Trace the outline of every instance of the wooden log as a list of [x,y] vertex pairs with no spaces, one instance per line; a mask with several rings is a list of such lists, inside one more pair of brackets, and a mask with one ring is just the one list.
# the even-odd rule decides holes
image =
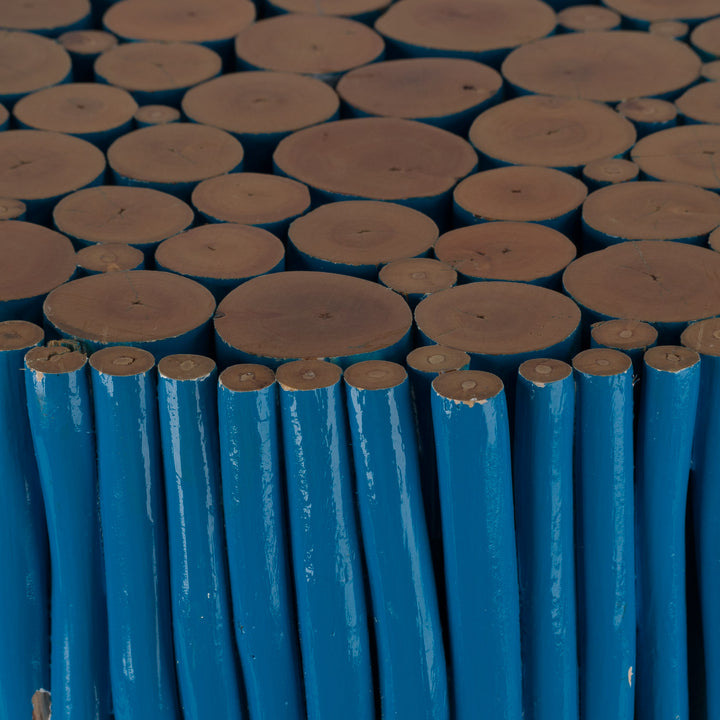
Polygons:
[[649,23],[648,32],[677,40],[684,40],[687,36],[689,32],[689,27],[687,23],[676,20],[660,20]]
[[631,161],[621,158],[605,158],[598,160],[592,161],[583,167],[582,174],[582,179],[588,187],[589,191],[593,191],[609,185],[633,181],[638,179],[639,171],[639,167]]
[[616,319],[593,324],[591,328],[591,347],[615,349],[622,352],[631,359],[633,366],[633,373],[636,378],[642,374],[644,353],[650,348],[657,344],[658,332],[651,324],[641,321],[625,319]]
[[99,243],[80,249],[75,256],[79,272],[83,275],[89,275],[107,272],[113,272],[145,269],[145,260],[143,252],[139,249],[124,243]]
[[159,125],[181,121],[181,112],[176,108],[166,105],[161,105],[155,104],[153,105],[146,105],[138,108],[133,117],[136,128],[140,128],[155,125]]
[[720,124],[720,82],[703,82],[684,92],[675,102],[681,119],[685,125],[700,123]]
[[13,198],[2,197],[0,200],[0,220],[13,220],[24,221],[26,218],[26,204],[20,200]]
[[621,14],[629,25],[638,29],[646,30],[649,24],[659,21],[670,20],[679,20],[694,24],[720,13],[720,3],[716,0],[688,0],[680,5],[670,0],[606,0],[606,4]]
[[338,16],[345,17],[372,26],[374,22],[387,8],[393,0],[259,0],[265,16],[274,15],[284,13],[299,13]]
[[706,21],[694,28],[690,36],[690,42],[703,60],[709,61],[720,57],[720,41],[718,38],[718,30],[720,30],[720,18],[715,18]]
[[82,30],[73,30],[65,32],[58,37],[58,41],[69,54],[72,62],[73,78],[74,82],[92,82],[94,78],[93,67],[95,60],[104,52],[117,45],[117,38],[110,33],[103,30],[93,29],[84,29]]
[[402,296],[413,310],[421,300],[436,292],[455,286],[457,279],[457,272],[447,264],[431,258],[409,258],[394,261],[384,266],[378,273],[378,280],[384,285]]
[[672,102],[656,98],[635,98],[618,103],[616,110],[632,122],[636,129],[638,140],[649,134],[676,126],[678,121],[677,114],[677,108]]
[[90,0],[40,0],[30,3],[19,0],[6,0],[0,9],[0,29],[14,31],[25,31],[44,36],[55,38],[67,31],[91,28]]
[[612,9],[603,6],[586,4],[580,4],[567,7],[557,13],[557,18],[559,29],[566,32],[606,31],[618,29],[621,21],[620,15]]
[[710,81],[716,81],[720,80],[720,60],[715,60],[713,61],[706,62],[702,64],[701,71],[702,79]]

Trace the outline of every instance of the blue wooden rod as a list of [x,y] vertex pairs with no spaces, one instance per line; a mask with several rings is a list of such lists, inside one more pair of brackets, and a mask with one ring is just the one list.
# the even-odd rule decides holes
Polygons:
[[164,357],[158,364],[158,399],[167,504],[172,613],[178,681],[184,720],[206,720],[210,718],[246,718],[247,713],[242,695],[242,683],[233,633],[221,498],[217,409],[217,372],[213,359],[198,355],[177,354]]
[[375,711],[361,548],[355,513],[346,414],[339,366],[317,360],[301,360],[281,365],[277,370],[288,490],[289,517],[301,647],[308,717],[314,720],[336,720],[351,713],[354,720],[372,719]]
[[527,360],[519,367],[516,394],[514,447],[513,451],[516,531],[519,576],[524,718],[528,720],[576,720],[578,716],[578,690],[573,513],[573,453],[575,388],[571,368],[567,363],[552,359]]
[[306,717],[288,536],[285,481],[283,472],[277,385],[273,371],[263,365],[233,365],[220,374],[218,392],[219,432],[223,503],[236,642],[240,654],[250,716],[254,720],[300,720]]
[[685,520],[692,445],[700,381],[700,359],[695,351],[679,346],[658,346],[646,352],[638,425],[636,479],[637,519],[638,651],[637,720],[655,720],[666,717],[675,720],[686,720],[689,716],[685,552]]
[[604,347],[618,350],[624,353],[630,358],[633,365],[633,372],[636,378],[642,375],[644,352],[657,344],[658,332],[654,326],[645,322],[628,319],[612,319],[596,323],[591,326],[591,347]]
[[635,581],[633,474],[633,376],[630,358],[617,350],[599,348],[580,352],[573,360],[576,389],[575,456],[576,552],[577,603],[580,715],[584,720],[632,720],[634,715],[635,667]]
[[25,357],[25,375],[28,413],[46,511],[51,563],[51,688],[54,720],[108,720],[110,716],[110,688],[107,652],[107,619],[97,498],[97,474],[93,411],[85,355],[66,347],[39,347],[29,350]]
[[382,717],[412,720],[446,720],[449,716],[447,680],[443,642],[432,561],[423,505],[417,445],[407,373],[401,365],[385,361],[365,361],[351,366],[344,372],[363,542],[365,547],[377,642]]
[[503,385],[497,376],[481,371],[461,370],[440,375],[433,381],[432,408],[439,478],[449,624],[450,656],[453,682],[452,701],[456,720],[476,719],[479,713],[488,720],[519,720],[522,715],[519,604],[511,474],[510,444],[507,409]]
[[140,348],[119,346],[102,349],[92,354],[90,361],[96,423],[100,511],[102,524],[107,600],[110,669],[115,720],[152,720],[157,717],[175,719],[180,717],[173,654],[165,510],[154,370],[155,362],[151,353]]
[[31,698],[36,689],[48,687],[50,682],[49,565],[47,532],[44,507],[27,415],[23,357],[28,350],[42,342],[44,334],[41,328],[29,322],[11,320],[0,323],[0,459],[2,483],[2,502],[0,506],[0,575],[8,591],[0,592],[0,718],[28,718],[31,712]]

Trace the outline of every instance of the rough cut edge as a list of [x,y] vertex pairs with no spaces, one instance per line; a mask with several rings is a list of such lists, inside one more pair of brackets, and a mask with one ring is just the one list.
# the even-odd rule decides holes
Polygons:
[[51,720],[51,697],[50,692],[41,688],[34,693],[32,699],[32,708],[33,706],[32,720]]

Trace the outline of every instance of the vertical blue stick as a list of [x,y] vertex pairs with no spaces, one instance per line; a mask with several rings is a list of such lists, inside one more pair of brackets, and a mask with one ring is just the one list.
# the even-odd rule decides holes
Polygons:
[[573,536],[573,429],[575,392],[571,366],[561,361],[550,359],[528,360],[520,366],[517,379],[514,448],[514,479],[516,530],[520,595],[524,711],[526,720],[578,720],[578,689],[575,588],[575,566]]
[[635,622],[633,462],[633,413],[632,364],[627,356],[615,350],[600,348],[582,352],[573,359],[576,385],[575,470],[577,608],[580,711],[582,720],[632,720],[634,712],[635,659]]
[[281,365],[276,372],[279,385],[285,460],[287,472],[289,516],[308,717],[314,720],[336,720],[351,713],[354,720],[374,718],[374,704],[366,602],[364,593],[362,561],[354,505],[346,415],[338,366],[318,360],[300,360]]
[[489,720],[520,720],[522,713],[518,582],[514,528],[509,430],[506,402],[502,383],[498,377],[482,371],[461,370],[438,376],[433,382],[432,408],[439,478],[449,624],[450,653],[454,683],[453,702],[456,720],[474,719],[481,715]]
[[26,352],[44,339],[42,328],[28,322],[11,320],[0,323],[0,475],[2,486],[0,509],[0,574],[7,590],[0,594],[0,718],[28,718],[31,712],[31,697],[37,689],[49,686],[50,677],[49,656],[49,581],[48,544],[45,513],[27,416],[23,359]]
[[233,365],[220,374],[218,396],[220,452],[224,514],[236,640],[242,665],[250,715],[253,720],[298,720],[305,718],[304,693],[301,671],[287,529],[286,491],[281,462],[282,458],[277,388],[273,371],[263,365]]
[[685,720],[689,717],[685,555],[685,525],[688,482],[700,377],[700,359],[695,351],[680,346],[658,346],[646,351],[637,441],[636,494],[637,498],[638,666],[638,720],[655,720],[662,718]]
[[110,668],[115,720],[175,719],[179,717],[172,642],[165,514],[154,373],[154,358],[150,353],[137,347],[108,347],[92,354],[90,361],[96,423],[101,512],[106,577]]
[[86,370],[86,356],[65,347],[43,348],[30,349],[25,357],[27,404],[30,424],[46,511],[51,561],[51,674],[52,710],[54,720],[107,720],[110,715],[110,688],[107,655],[107,620],[97,499],[97,470],[90,385]]
[[401,365],[384,361],[364,361],[351,366],[345,372],[349,415],[362,534],[366,555],[377,638],[382,717],[412,720],[446,720],[449,713],[445,658],[431,554],[423,506],[417,446],[407,374]]
[[158,397],[168,516],[168,535],[174,636],[179,688],[185,720],[206,720],[210,718],[244,719],[246,713],[241,693],[241,680],[233,636],[221,498],[217,409],[217,373],[214,361],[200,355],[177,354],[164,357],[158,364],[159,383]]

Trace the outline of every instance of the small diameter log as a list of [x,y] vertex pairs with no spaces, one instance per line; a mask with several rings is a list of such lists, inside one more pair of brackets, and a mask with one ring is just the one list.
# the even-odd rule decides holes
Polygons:
[[5,30],[18,31],[26,31],[47,37],[56,38],[65,31],[82,29],[91,27],[90,0],[40,0],[39,2],[27,3],[20,0],[7,0],[0,11],[0,27]]
[[703,63],[701,71],[702,79],[710,81],[716,81],[720,80],[720,60],[715,60]]
[[82,249],[76,253],[76,261],[80,275],[91,275],[108,272],[114,272],[144,269],[144,254],[140,249],[123,243],[99,243]]
[[433,293],[455,286],[457,281],[457,272],[447,264],[431,258],[408,258],[394,261],[384,266],[378,273],[378,281],[403,297],[412,310],[424,299]]
[[630,357],[633,365],[633,375],[638,378],[642,373],[644,353],[650,348],[657,344],[658,333],[655,327],[648,323],[635,320],[623,319],[617,319],[596,323],[591,326],[591,348],[608,348],[618,350]]
[[684,125],[703,123],[720,124],[720,82],[703,82],[686,91],[676,102],[680,117]]
[[651,23],[648,27],[648,32],[671,38],[677,40],[686,40],[689,30],[689,25],[684,22],[676,20],[659,20]]
[[0,220],[13,220],[22,221],[26,220],[26,207],[25,203],[14,198],[2,197],[0,200]]
[[638,180],[639,167],[631,161],[621,158],[605,158],[598,160],[592,161],[583,167],[582,179],[591,192],[606,186]]
[[374,22],[387,8],[393,0],[260,0],[260,5],[263,9],[263,16],[285,13],[300,13],[324,15],[335,15],[348,18],[372,26]]
[[117,45],[117,38],[110,33],[103,30],[93,29],[83,29],[81,30],[71,30],[63,33],[57,39],[59,44],[69,53],[72,63],[73,78],[75,82],[92,82],[94,78],[93,69],[94,63],[101,54]]
[[629,26],[641,30],[645,30],[653,23],[663,21],[683,21],[693,25],[717,14],[720,9],[716,0],[689,0],[678,6],[673,0],[607,0],[606,4],[614,9],[622,15]]
[[636,129],[638,140],[650,134],[673,127],[678,124],[677,107],[671,102],[661,99],[660,98],[635,98],[621,102],[616,106],[617,111],[632,122]]
[[181,112],[177,109],[168,105],[157,104],[141,106],[135,113],[133,117],[136,129],[156,125],[160,125],[177,122],[181,121]]
[[581,4],[564,8],[557,13],[557,20],[560,31],[571,32],[606,31],[615,30],[620,27],[621,18],[619,14],[610,8],[597,5]]
[[690,36],[690,42],[703,60],[708,61],[720,58],[720,40],[718,34],[720,27],[720,18],[714,18],[705,21],[694,28]]

